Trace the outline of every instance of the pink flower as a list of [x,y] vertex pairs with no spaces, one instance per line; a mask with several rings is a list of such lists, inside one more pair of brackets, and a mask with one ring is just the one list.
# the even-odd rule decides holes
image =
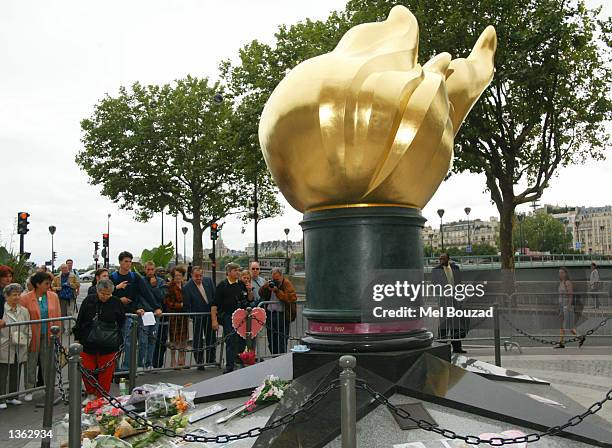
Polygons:
[[118,416],[124,413],[123,412],[121,409],[113,407],[110,412],[110,415],[113,416]]

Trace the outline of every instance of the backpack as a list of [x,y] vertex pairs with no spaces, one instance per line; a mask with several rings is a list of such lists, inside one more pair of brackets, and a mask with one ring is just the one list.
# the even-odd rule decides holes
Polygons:
[[58,293],[59,298],[63,300],[69,301],[74,299],[75,297],[75,292],[70,285],[70,273],[66,282],[67,283],[61,283],[61,276],[60,279],[60,284],[61,288],[59,292]]

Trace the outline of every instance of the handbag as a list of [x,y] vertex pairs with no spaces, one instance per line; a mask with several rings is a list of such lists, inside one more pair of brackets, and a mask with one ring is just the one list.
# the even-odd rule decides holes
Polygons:
[[98,349],[101,351],[116,351],[120,345],[120,333],[116,322],[106,322],[100,320],[100,313],[101,305],[98,303],[96,316],[93,318],[89,333],[85,339],[84,344]]

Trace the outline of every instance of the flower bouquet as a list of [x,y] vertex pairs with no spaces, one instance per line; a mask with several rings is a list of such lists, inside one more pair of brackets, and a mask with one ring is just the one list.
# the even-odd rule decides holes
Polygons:
[[[188,424],[188,418],[179,414],[173,416],[169,418],[165,425],[165,428],[170,429],[174,431],[178,434],[184,431]],[[162,434],[154,431],[150,431],[146,436],[137,440],[132,443],[132,448],[142,448],[146,447],[150,445],[157,440],[162,437]]]
[[114,435],[120,421],[123,417],[123,411],[120,409],[112,407],[108,412],[102,412],[104,408],[100,407],[96,412],[97,416],[96,419],[98,423],[104,434],[110,435]]
[[87,402],[87,403],[84,408],[84,413],[88,414],[92,414],[97,410],[109,404],[107,400],[104,398],[97,398],[97,399]]
[[236,416],[239,415],[243,417],[253,412],[255,412],[256,408],[261,408],[274,403],[280,401],[284,394],[284,390],[288,387],[291,381],[282,380],[275,376],[271,375],[265,379],[263,383],[254,390],[248,400],[243,405],[229,413],[229,414],[219,419],[216,423],[224,423]]
[[256,355],[254,350],[249,350],[248,348],[243,351],[243,352],[239,354],[239,357],[245,366],[249,366],[255,364]]
[[185,397],[180,394],[173,397],[168,397],[162,394],[153,394],[148,396],[145,403],[146,414],[148,418],[155,417],[162,417],[171,416],[184,413],[190,406]]

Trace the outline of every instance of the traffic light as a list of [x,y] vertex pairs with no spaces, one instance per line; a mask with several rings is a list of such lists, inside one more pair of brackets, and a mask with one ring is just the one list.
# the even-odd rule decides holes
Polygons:
[[217,240],[218,236],[218,224],[215,222],[210,225],[211,233],[211,240]]
[[214,262],[215,260],[215,254],[214,252],[210,252],[208,255],[210,259],[210,260]]
[[55,261],[57,258],[57,254],[54,250],[52,253],[52,261]]
[[94,241],[94,249],[95,247],[94,251],[97,252],[98,252],[99,248],[99,241]]
[[109,235],[108,233],[104,233],[103,236],[103,247],[105,247],[105,248],[109,246]]
[[28,227],[29,223],[28,219],[30,215],[29,213],[25,212],[19,212],[18,215],[18,221],[17,226],[18,234],[20,235],[24,235],[28,233],[29,231]]

